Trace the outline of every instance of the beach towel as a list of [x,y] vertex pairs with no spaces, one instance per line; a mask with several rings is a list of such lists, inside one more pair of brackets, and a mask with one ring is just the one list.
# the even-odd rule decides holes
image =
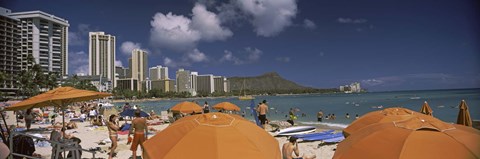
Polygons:
[[126,131],[119,131],[118,134],[121,135],[127,135],[129,132],[129,130],[124,130]]

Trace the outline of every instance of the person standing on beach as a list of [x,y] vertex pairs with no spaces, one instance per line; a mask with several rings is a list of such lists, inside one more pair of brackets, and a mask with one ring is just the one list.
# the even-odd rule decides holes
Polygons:
[[261,123],[263,129],[264,128],[265,130],[265,125],[267,120],[266,115],[268,111],[268,106],[266,105],[267,101],[265,100],[263,100],[262,104],[259,105],[257,109],[258,114],[259,113],[258,117]]
[[[304,156],[306,155],[300,156],[300,154],[297,141],[296,142],[297,138],[293,136],[289,138],[289,142],[285,143],[282,147],[282,151],[283,159],[313,159],[317,157],[315,155],[311,156]],[[294,153],[295,155],[292,154]],[[296,157],[297,156],[299,157]]]
[[323,112],[321,109],[317,114],[317,120],[320,122],[322,122],[323,116]]
[[206,100],[203,106],[203,112],[205,113],[209,113],[210,109],[207,101]]
[[117,116],[115,114],[111,114],[109,118],[108,125],[107,123],[109,134],[110,140],[112,141],[111,145],[111,149],[109,155],[109,159],[116,156],[115,150],[117,147],[118,133],[119,127],[117,121],[116,123]]
[[32,113],[32,108],[28,109],[27,109],[25,114],[24,116],[25,120],[25,124],[27,131],[30,130],[31,124],[34,117]]
[[130,128],[130,131],[127,138],[130,138],[130,134],[134,134],[133,140],[132,143],[130,150],[132,151],[132,158],[135,159],[136,159],[136,152],[139,144],[142,148],[142,152],[144,150],[143,147],[143,142],[147,140],[148,138],[147,133],[148,135],[148,129],[147,122],[145,118],[140,117],[140,109],[137,109],[135,112],[135,119],[132,120],[132,124]]

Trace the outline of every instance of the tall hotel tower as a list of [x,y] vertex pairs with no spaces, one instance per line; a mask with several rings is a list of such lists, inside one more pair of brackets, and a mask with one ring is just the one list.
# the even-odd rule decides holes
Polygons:
[[48,72],[55,72],[64,75],[68,75],[68,30],[69,24],[67,20],[55,16],[41,11],[29,11],[25,12],[15,12],[8,15],[10,17],[20,20],[20,34],[21,38],[20,40],[21,46],[19,49],[20,53],[18,57],[20,61],[20,66],[23,71],[32,67],[27,62],[28,57],[32,56],[36,63],[40,65],[43,71]]
[[89,35],[89,75],[100,75],[107,78],[113,85],[113,89],[116,87],[115,74],[115,36],[110,35],[103,32],[90,32]]

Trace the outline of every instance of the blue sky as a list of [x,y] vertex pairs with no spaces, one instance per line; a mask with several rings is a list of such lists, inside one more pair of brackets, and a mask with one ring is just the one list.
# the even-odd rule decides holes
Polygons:
[[357,81],[364,87],[372,91],[414,90],[421,89],[476,88],[480,87],[480,13],[480,5],[478,0],[441,1],[435,0],[416,1],[412,0],[360,0],[356,1],[346,0],[242,0],[214,1],[208,0],[160,1],[58,1],[13,0],[1,5],[14,11],[40,10],[68,20],[70,24],[69,51],[70,72],[85,72],[88,68],[88,31],[102,31],[117,36],[117,64],[126,66],[130,50],[138,47],[149,51],[149,66],[161,65],[170,67],[170,76],[174,78],[174,71],[181,68],[197,71],[201,74],[211,74],[229,76],[253,76],[268,72],[275,71],[284,77],[303,85],[321,88],[331,88]]

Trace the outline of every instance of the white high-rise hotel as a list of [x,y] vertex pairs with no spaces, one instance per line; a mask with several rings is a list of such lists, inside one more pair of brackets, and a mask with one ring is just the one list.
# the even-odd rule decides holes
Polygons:
[[41,11],[28,11],[26,12],[16,12],[8,14],[9,17],[19,19],[21,24],[19,25],[21,37],[20,43],[21,47],[19,49],[20,54],[18,58],[20,61],[19,65],[23,71],[32,67],[27,64],[27,56],[32,56],[36,63],[40,65],[43,71],[48,72],[55,72],[64,75],[68,75],[68,30],[69,24],[67,20],[55,16]]
[[149,68],[149,76],[150,80],[164,80],[169,79],[168,72],[168,67],[163,67],[159,65],[154,67]]
[[116,44],[115,40],[115,36],[110,35],[103,32],[90,32],[89,35],[89,75],[100,75],[107,78],[113,85],[113,87],[116,87],[115,74],[115,45]]

